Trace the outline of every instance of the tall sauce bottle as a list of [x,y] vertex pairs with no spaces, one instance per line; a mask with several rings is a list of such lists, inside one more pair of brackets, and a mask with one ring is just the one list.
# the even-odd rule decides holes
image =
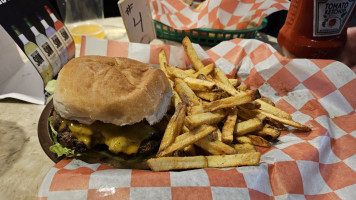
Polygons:
[[294,58],[329,59],[338,59],[345,45],[347,38],[347,28],[351,17],[355,9],[356,0],[291,0],[290,6],[284,26],[281,29],[278,36],[278,42],[281,47],[283,52],[287,57]]

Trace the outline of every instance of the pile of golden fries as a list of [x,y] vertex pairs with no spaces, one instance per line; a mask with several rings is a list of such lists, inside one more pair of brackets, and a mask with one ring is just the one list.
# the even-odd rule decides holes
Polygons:
[[172,105],[176,108],[167,126],[156,157],[148,160],[148,164],[152,171],[162,171],[214,167],[234,167],[244,165],[257,165],[260,161],[260,153],[256,151],[255,146],[270,147],[270,142],[278,138],[282,130],[287,130],[286,124],[302,131],[310,131],[309,127],[293,121],[291,115],[278,108],[266,97],[261,96],[257,90],[249,90],[236,79],[229,79],[224,72],[212,63],[205,66],[198,57],[188,36],[182,42],[185,51],[194,68],[185,70],[169,65],[164,50],[160,50],[159,57],[160,67],[169,79],[173,92]]

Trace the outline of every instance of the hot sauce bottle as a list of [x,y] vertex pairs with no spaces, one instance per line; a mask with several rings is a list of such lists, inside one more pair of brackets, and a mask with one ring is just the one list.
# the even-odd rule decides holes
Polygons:
[[278,42],[282,49],[282,50],[286,57],[295,58],[330,59],[338,59],[345,45],[347,38],[347,28],[351,17],[355,9],[356,0],[292,0],[290,6],[284,26],[281,29],[278,36]]

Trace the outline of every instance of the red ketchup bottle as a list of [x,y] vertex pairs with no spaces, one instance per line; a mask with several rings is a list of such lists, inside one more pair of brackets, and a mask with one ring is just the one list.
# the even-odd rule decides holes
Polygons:
[[338,59],[345,45],[347,38],[347,30],[350,19],[355,9],[356,0],[292,0],[290,6],[284,26],[281,29],[277,38],[282,50],[286,57],[293,58],[331,59]]

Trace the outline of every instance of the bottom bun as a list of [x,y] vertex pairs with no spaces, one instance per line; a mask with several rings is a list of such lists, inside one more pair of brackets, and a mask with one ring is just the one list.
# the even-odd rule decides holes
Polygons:
[[107,165],[115,168],[122,169],[149,169],[149,167],[146,161],[151,157],[139,157],[133,158],[126,160],[123,158],[117,155],[112,154],[106,150],[102,150],[102,151],[95,149],[91,149],[84,153],[80,156],[76,157],[75,158],[83,161],[90,164],[95,164],[99,163]]

